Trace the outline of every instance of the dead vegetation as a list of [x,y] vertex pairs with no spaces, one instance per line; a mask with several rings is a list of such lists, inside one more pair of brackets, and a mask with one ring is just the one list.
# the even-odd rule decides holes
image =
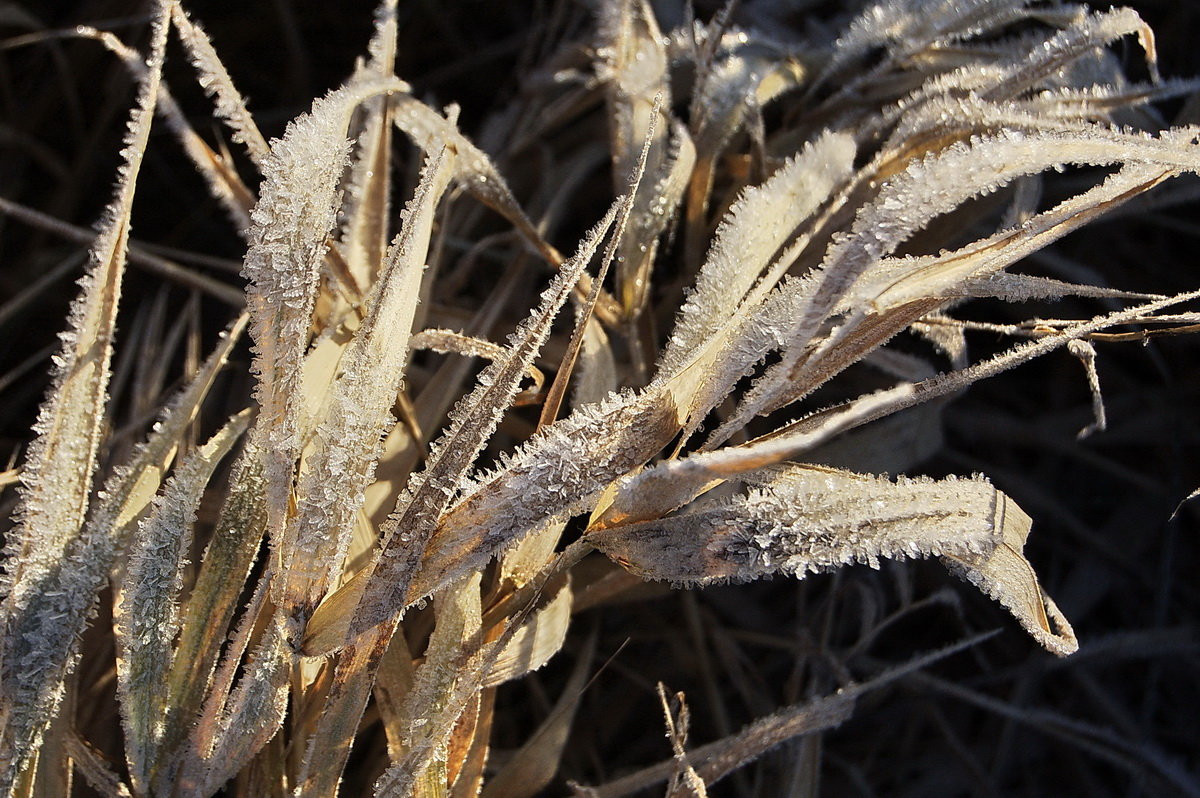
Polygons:
[[[136,88],[113,196],[94,236],[5,195],[6,225],[30,231],[30,270],[62,256],[50,278],[10,291],[0,317],[10,324],[80,263],[46,235],[90,245],[62,342],[10,370],[7,415],[32,429],[8,473],[0,662],[0,784],[5,795],[358,795],[673,794],[890,794],[1113,793],[1107,773],[1136,794],[1197,793],[1190,723],[1172,714],[1167,738],[1145,739],[1162,714],[1162,685],[1194,658],[1184,542],[1175,527],[1156,566],[1135,558],[1146,545],[1097,535],[1106,524],[1062,510],[1060,492],[1090,495],[1092,472],[1156,498],[1160,525],[1198,478],[1185,467],[1191,408],[1145,388],[1147,369],[1195,387],[1169,356],[1195,324],[1196,282],[1184,271],[1110,263],[1113,253],[1060,239],[1102,217],[1188,227],[1168,211],[1193,197],[1200,159],[1195,80],[1161,76],[1154,31],[1136,11],[1003,0],[893,0],[800,22],[779,3],[731,5],[707,15],[630,0],[549,4],[482,61],[518,60],[505,98],[441,96],[399,67],[413,13],[384,1],[352,74],[269,138],[189,5],[158,0],[148,16],[59,31],[12,5],[6,58],[91,47]],[[1156,598],[1153,616],[1080,640],[1026,556],[1045,519],[1060,537],[1050,571],[1080,610],[1122,600],[1115,584],[1130,580]],[[212,251],[133,239],[140,216],[186,211],[139,205],[144,187],[169,208],[181,157],[203,180],[201,231],[223,224]],[[1172,455],[1144,468],[1138,460],[1164,444],[1133,423],[1141,396],[1178,418]],[[1070,787],[1023,773],[1027,735],[1049,740],[1071,765]],[[1114,694],[1084,668],[1091,657],[1146,681],[1147,698]],[[19,385],[50,358],[50,382],[33,423]],[[1016,629],[1066,661],[1021,657]],[[1141,449],[1129,457],[1079,447],[1078,437]],[[23,157],[59,163],[12,127]],[[1037,700],[1065,680],[1074,704]],[[1122,347],[1114,395],[1104,353]],[[992,598],[1008,617],[987,616],[970,591]],[[1064,383],[1065,407],[1039,381]],[[732,583],[700,594],[662,589]]]

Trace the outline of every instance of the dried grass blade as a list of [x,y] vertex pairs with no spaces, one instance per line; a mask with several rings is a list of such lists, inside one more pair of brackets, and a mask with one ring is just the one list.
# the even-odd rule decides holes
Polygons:
[[[413,477],[381,533],[385,540],[380,556],[318,608],[308,623],[304,652],[325,652],[349,642],[341,654],[326,706],[308,749],[318,743],[336,759],[321,771],[306,777],[303,789],[314,795],[340,775],[381,658],[401,616],[421,556],[447,503],[452,499],[463,476],[495,428],[518,389],[520,381],[549,333],[550,325],[593,256],[623,201],[619,201],[586,239],[575,257],[565,262],[543,294],[538,306],[511,336],[509,355],[485,368],[474,391],[461,401],[451,416],[451,424],[430,453],[428,469]],[[362,592],[353,618],[343,614],[348,603],[343,597]]]
[[456,153],[457,178],[474,197],[503,216],[522,234],[533,248],[552,265],[561,266],[564,257],[546,241],[516,200],[508,186],[487,155],[461,132],[454,123],[412,96],[402,95],[393,99],[394,109],[393,121],[427,154],[444,145],[451,147]]
[[[947,149],[914,164],[882,186],[877,197],[860,211],[848,236],[832,245],[818,273],[810,280],[795,281],[773,298],[778,302],[769,315],[789,328],[778,335],[788,343],[782,358],[748,391],[736,411],[710,437],[705,447],[712,448],[769,406],[780,393],[797,398],[821,383],[797,369],[802,360],[819,365],[823,354],[857,328],[846,324],[822,340],[816,338],[825,322],[847,299],[848,293],[863,276],[933,218],[949,212],[972,197],[995,190],[1017,178],[1070,164],[1155,166],[1166,172],[1196,171],[1200,166],[1195,130],[1180,129],[1164,132],[1156,138],[1097,127],[1071,131],[1051,130],[1029,133],[1011,130],[950,145]],[[887,336],[882,333],[877,336],[881,343]]]
[[1148,298],[1144,295],[1129,294],[1002,272],[1010,265],[1179,173],[1156,165],[1129,164],[1100,184],[1011,229],[1001,232],[956,251],[916,258],[883,259],[866,271],[841,305],[846,317],[809,357],[802,371],[796,370],[770,392],[761,387],[760,413],[770,412],[794,402],[896,333],[910,325],[914,316],[925,316],[933,309],[930,300],[951,301],[969,296],[994,296],[1010,301],[1068,294]]
[[1042,589],[1030,564],[1023,554],[1023,549],[1032,525],[1032,519],[1002,494],[998,494],[995,525],[1002,537],[993,550],[985,553],[961,555],[949,554],[942,558],[949,569],[1004,606],[1039,644],[1058,656],[1065,656],[1078,650],[1078,641],[1069,623],[1053,601]]
[[[292,489],[293,471],[300,449],[302,397],[301,382],[303,357],[308,345],[310,326],[327,238],[335,226],[339,181],[350,150],[345,134],[353,108],[376,94],[405,89],[404,83],[394,79],[352,84],[315,101],[311,112],[292,121],[264,164],[264,176],[243,268],[254,343],[253,368],[259,379],[255,394],[261,409],[255,436],[264,457],[264,474],[268,488],[269,529],[276,544],[280,540]],[[288,570],[291,552],[285,546],[275,547],[284,574]]]
[[280,612],[272,613],[262,639],[245,668],[245,672],[229,699],[227,707],[220,720],[213,741],[213,750],[197,762],[203,769],[194,776],[198,788],[190,786],[188,778],[183,780],[184,790],[193,789],[200,795],[210,795],[245,767],[278,731],[284,716],[294,653],[288,642],[286,620]]
[[[439,712],[428,718],[420,714],[420,706],[413,703],[414,711],[408,716],[415,719],[419,732],[410,736],[408,751],[402,759],[394,762],[375,784],[375,795],[380,797],[407,798],[425,775],[454,730],[455,724],[482,688],[480,679],[491,669],[497,655],[508,643],[517,626],[513,623],[492,639],[483,640],[482,633],[473,635],[451,651],[440,673],[430,671],[429,678],[435,683],[440,682]],[[455,678],[445,679],[447,672]]]
[[139,528],[131,544],[119,601],[114,611],[114,626],[117,642],[118,695],[121,706],[126,754],[133,788],[140,793],[148,790],[162,735],[168,672],[173,662],[173,643],[179,624],[176,602],[183,585],[182,570],[191,540],[191,530],[201,498],[217,466],[250,423],[250,411],[244,411],[233,418],[175,471]]
[[[451,587],[436,600],[437,622],[426,650],[425,661],[415,670],[413,686],[405,698],[400,715],[404,724],[405,750],[399,761],[407,761],[414,772],[414,796],[445,796],[448,788],[446,762],[448,738],[462,710],[454,701],[455,684],[462,679],[479,679],[472,674],[460,672],[457,667],[467,646],[481,634],[480,574],[476,573]],[[413,761],[412,753],[425,751]]]
[[333,388],[328,412],[314,433],[315,447],[297,483],[294,514],[290,512],[281,547],[290,566],[286,572],[283,605],[294,623],[297,638],[315,606],[341,572],[354,523],[380,454],[383,435],[395,424],[390,412],[401,387],[436,208],[453,174],[454,155],[444,150],[428,163],[369,304],[365,319],[341,360],[341,375]]
[[437,520],[457,490],[462,479],[516,393],[520,381],[547,336],[553,320],[598,247],[623,201],[619,201],[584,241],[578,253],[561,268],[543,294],[538,305],[512,336],[509,356],[488,366],[479,377],[477,387],[455,407],[450,427],[431,450],[427,471],[414,477],[382,531],[384,546],[351,625],[351,636],[355,636],[391,617],[398,617],[408,605],[407,597],[422,555],[434,531]]
[[[339,237],[349,271],[359,286],[371,286],[383,262],[388,242],[392,162],[392,125],[390,119],[390,100],[379,96],[364,105],[365,117],[348,177],[346,199],[341,212],[345,220]],[[370,58],[362,71],[379,78],[394,77],[397,36],[396,0],[384,0],[376,10],[375,32],[368,47]]]
[[521,677],[544,666],[561,648],[565,640],[570,621],[573,595],[569,583],[564,582],[544,606],[537,610],[514,631],[508,643],[499,653],[481,682],[482,687],[491,688]]
[[232,131],[234,141],[244,146],[250,159],[261,172],[268,159],[270,148],[250,113],[242,96],[235,86],[206,33],[198,24],[194,23],[177,4],[172,10],[172,21],[193,64],[200,75],[200,84],[215,101],[214,113],[228,125]]
[[903,384],[892,389],[863,396],[822,416],[799,431],[790,434],[785,430],[734,447],[694,454],[686,458],[666,460],[629,477],[618,484],[607,505],[589,527],[590,531],[660,518],[678,509],[721,482],[747,472],[795,459],[873,417],[879,409],[893,406],[896,401],[914,394],[911,385]]
[[313,733],[304,742],[303,768],[294,791],[297,798],[319,798],[335,794],[348,758],[352,744],[374,684],[378,669],[395,633],[398,619],[375,626],[340,650],[330,686]]
[[941,480],[864,477],[830,468],[778,466],[771,478],[741,495],[674,516],[590,533],[589,541],[612,559],[644,577],[691,584],[754,579],[780,571],[801,578],[807,573],[832,569],[858,561],[877,567],[880,558],[943,556],[962,567],[963,576],[1006,607],[1041,645],[1062,656],[1078,648],[1069,625],[1041,590],[1030,566],[1021,553],[1032,522],[1010,499],[982,478]]
[[[184,151],[205,180],[211,193],[223,206],[233,222],[238,232],[243,234],[250,226],[250,209],[254,202],[254,195],[231,165],[211,149],[196,132],[164,83],[159,85],[156,111],[179,141]],[[76,29],[77,34],[97,41],[121,59],[126,68],[139,80],[144,79],[147,68],[140,55],[109,32],[83,26]],[[174,20],[184,16],[177,4],[172,11]]]
[[[1159,184],[1178,173],[1155,166],[1135,164],[1124,167],[1101,184],[1063,202],[1051,210],[1035,215],[1016,228],[1004,231],[955,251],[929,257],[884,260],[865,274],[851,293],[847,305],[877,312],[930,296],[955,297],[966,281],[984,281],[981,288],[989,284],[987,278],[995,276],[994,288],[1000,296],[1016,300],[1024,297],[1017,291],[1019,279],[1031,287],[1048,283],[1018,276],[1006,283],[999,271]],[[1076,290],[1087,291],[1089,287],[1081,286]]]
[[[596,406],[588,406],[545,429],[526,444],[496,475],[479,480],[477,489],[466,488],[467,497],[446,514],[427,550],[416,578],[409,587],[405,604],[410,604],[431,593],[463,573],[486,566],[489,560],[533,531],[587,511],[609,483],[641,465],[658,453],[678,431],[678,411],[667,395],[660,393],[618,394]],[[580,458],[578,440],[595,441],[587,458]]]
[[499,772],[485,783],[481,798],[522,798],[535,795],[547,787],[557,772],[575,714],[583,693],[595,651],[596,637],[592,635],[581,652],[558,700],[548,716]]
[[619,298],[626,321],[641,313],[648,297],[649,275],[657,247],[657,239],[673,218],[695,161],[695,149],[684,125],[671,122],[665,109],[671,108],[670,84],[667,78],[668,62],[664,42],[652,9],[645,0],[612,0],[601,5],[598,13],[597,72],[605,82],[615,187],[620,191],[645,172],[654,190],[634,193],[628,232],[619,242],[617,277]]
[[1116,8],[1109,11],[1090,14],[1078,23],[1058,32],[1040,47],[1032,50],[1030,56],[1000,71],[994,87],[980,94],[985,99],[995,101],[1009,99],[1031,88],[1084,53],[1101,48],[1118,39],[1128,35],[1136,35],[1139,43],[1146,55],[1147,64],[1154,79],[1158,79],[1156,50],[1153,31],[1132,8]]
[[[149,438],[137,448],[127,464],[118,469],[105,483],[102,500],[90,515],[82,537],[67,555],[66,564],[54,578],[59,584],[47,588],[46,596],[57,599],[49,611],[68,621],[48,631],[41,654],[46,658],[47,677],[61,681],[78,643],[97,593],[106,579],[115,554],[123,547],[126,532],[153,498],[184,434],[197,415],[200,405],[245,327],[246,317],[242,316],[235,323],[189,385],[168,406]],[[36,621],[31,615],[26,623]]]
[[266,517],[260,457],[252,446],[245,446],[229,477],[229,491],[208,546],[203,555],[199,574],[181,614],[182,624],[168,681],[166,726],[160,747],[160,765],[156,773],[155,790],[165,794],[178,777],[186,755],[183,749],[191,720],[201,715],[207,690],[215,687],[213,673],[265,529]]
[[[456,354],[468,357],[476,357],[494,361],[504,358],[506,351],[503,347],[488,340],[445,329],[426,329],[413,335],[411,341],[412,350],[424,349],[444,354]],[[531,364],[526,374],[532,384],[513,400],[518,404],[522,403],[522,396],[529,401],[536,401],[536,397],[541,393],[545,382],[545,375],[537,366]]]
[[67,735],[67,748],[71,761],[91,788],[105,798],[131,798],[132,793],[128,787],[111,768],[101,752],[85,739],[80,736],[76,730]]
[[403,754],[406,730],[403,709],[404,698],[412,689],[414,678],[413,657],[402,629],[392,636],[378,669],[374,691],[375,704],[378,709],[387,739],[389,761],[397,761]]
[[[704,783],[710,786],[739,767],[757,758],[787,740],[837,727],[851,716],[860,696],[916,672],[993,636],[994,632],[988,632],[919,657],[885,672],[864,683],[847,685],[832,695],[815,700],[791,705],[756,721],[737,733],[687,752],[687,757]],[[599,787],[576,787],[576,798],[618,798],[670,778],[678,769],[678,760],[674,757]]]
[[738,308],[730,300],[741,302],[783,245],[851,173],[855,152],[854,140],[845,134],[831,133],[823,136],[782,167],[760,186],[747,188],[722,221],[716,232],[712,246],[697,278],[695,288],[684,303],[659,363],[659,374],[673,374],[684,367],[710,344],[715,334],[730,322]]
[[[164,0],[155,10],[148,71],[130,117],[116,195],[106,210],[99,235],[90,253],[91,265],[73,304],[61,354],[56,356],[51,388],[41,408],[24,470],[17,525],[9,532],[4,549],[5,572],[0,586],[4,635],[0,645],[0,722],[0,795],[10,794],[62,699],[62,679],[73,665],[77,617],[55,608],[46,593],[69,581],[88,591],[88,606],[97,583],[92,567],[69,573],[63,570],[73,549],[78,549],[103,428],[116,315],[124,271],[134,189],[148,138],[161,75],[170,3]],[[71,586],[64,585],[59,597],[64,599]],[[70,627],[66,639],[61,635],[64,626]],[[59,645],[47,645],[57,637]]]

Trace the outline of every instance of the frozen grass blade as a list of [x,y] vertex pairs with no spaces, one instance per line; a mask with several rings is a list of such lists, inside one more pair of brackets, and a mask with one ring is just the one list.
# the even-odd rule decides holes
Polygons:
[[202,27],[192,21],[181,7],[177,5],[172,10],[172,21],[199,75],[199,83],[215,101],[214,114],[226,123],[232,131],[234,141],[244,146],[249,157],[258,169],[262,172],[269,157],[270,148],[250,113],[242,96],[237,89]]
[[341,360],[341,375],[333,388],[328,412],[314,434],[315,447],[297,484],[294,515],[290,512],[282,546],[289,563],[284,591],[284,604],[295,625],[296,638],[329,585],[341,572],[356,514],[362,505],[366,487],[371,483],[384,434],[395,423],[390,412],[400,389],[436,207],[453,174],[453,155],[443,150],[429,164],[406,214],[402,230],[393,244],[359,330]]
[[[1156,100],[1184,97],[1200,80],[1161,80],[1153,36],[1141,15],[1119,8],[1098,11],[1021,0],[879,0],[844,13],[815,7],[801,29],[778,5],[729,3],[709,19],[686,8],[678,29],[647,0],[601,0],[591,12],[555,0],[491,48],[472,38],[485,17],[438,19],[444,38],[413,44],[430,10],[380,0],[373,35],[350,79],[267,144],[207,36],[172,0],[157,9],[148,63],[110,32],[40,30],[30,15],[10,15],[32,33],[0,42],[6,61],[44,49],[65,88],[59,48],[91,52],[70,39],[101,41],[141,84],[120,182],[100,237],[0,199],[6,213],[70,241],[96,244],[23,477],[0,591],[0,796],[101,794],[465,797],[560,790],[581,766],[571,718],[590,706],[595,743],[612,738],[609,694],[581,694],[593,639],[552,712],[523,711],[502,685],[527,677],[582,636],[570,623],[582,611],[667,592],[657,579],[691,586],[933,556],[999,603],[1039,642],[1055,654],[1077,646],[1069,624],[1043,590],[1023,552],[1033,522],[1015,503],[1058,509],[1046,453],[1146,490],[1162,490],[1155,458],[1124,456],[1154,420],[1130,420],[1127,385],[1140,384],[1117,342],[1177,336],[1200,329],[1186,271],[1160,269],[1159,233],[1190,224],[1160,213],[1111,252],[1156,270],[1148,280],[1088,252],[1086,239],[1059,240],[1178,175],[1200,173],[1200,127],[1167,126]],[[944,616],[920,628],[947,640],[978,623],[906,565],[834,580],[780,580],[761,589],[797,603],[685,599],[687,630],[639,635],[633,647],[696,645],[695,669],[689,657],[663,657],[647,675],[670,682],[699,674],[705,699],[670,705],[660,688],[672,758],[596,789],[597,795],[653,788],[704,796],[714,783],[790,738],[801,755],[783,772],[764,761],[753,784],[783,792],[858,779],[862,791],[941,759],[929,736],[895,734],[874,748],[870,763],[845,755],[859,728],[819,735],[850,715],[882,710],[851,675],[878,671],[888,629],[932,608]],[[246,313],[205,364],[200,345],[226,319],[166,286],[127,292],[130,348],[111,354],[124,257],[242,305],[241,291],[193,271],[230,262],[175,249],[186,270],[128,244],[128,211],[152,107],[168,124],[248,242]],[[1158,566],[1134,561],[1122,537],[1107,550],[1063,544],[1042,550],[1069,606],[1088,609],[1070,585],[1089,577],[1088,599],[1121,608],[1091,580],[1107,557],[1134,583],[1155,585],[1155,619],[1179,596],[1170,537]],[[166,25],[175,25],[216,118],[264,178],[257,190],[243,183],[229,154],[204,142],[159,79]],[[968,386],[1064,347],[1077,396],[1059,397],[1035,427],[985,389],[950,408]],[[1044,723],[1056,768],[1072,756],[1094,757],[1155,783],[1180,780],[1153,744],[1129,753],[1084,728]],[[978,651],[979,691],[1067,696],[1081,688],[1090,699],[1104,676],[1052,667],[1056,691],[1039,690],[1043,668],[1010,667],[1010,641]],[[984,750],[926,690],[887,700],[923,705],[927,717],[974,773],[984,760],[1003,779],[1026,744],[1005,729]],[[230,427],[197,447],[212,425],[244,407],[250,389],[259,403],[249,439],[226,477],[217,460],[235,443]],[[29,175],[80,173],[14,117],[16,151],[37,161]],[[142,181],[140,203],[160,184],[200,191],[196,214],[174,214],[172,237],[191,242],[209,223],[199,181]],[[1135,710],[1116,694],[1101,707],[1122,733],[1144,734],[1158,690]],[[1151,342],[1161,381],[1147,396],[1154,402],[1184,383],[1171,358],[1179,341]],[[197,413],[226,359],[241,367],[210,416]],[[133,447],[171,380],[190,381],[146,439]],[[7,408],[22,408],[24,379],[40,355],[1,378]],[[112,570],[114,627],[86,620]],[[631,185],[569,260],[557,250]],[[86,92],[69,99],[64,128],[84,138]],[[605,606],[601,645],[616,644],[627,609]],[[1019,704],[967,703],[1006,722],[1033,715]],[[738,732],[723,685],[760,719]],[[3,324],[30,310],[44,283],[0,311]],[[248,367],[230,355],[247,323],[255,346]],[[1061,514],[1069,532],[1092,541],[1090,516]],[[1071,435],[1113,425],[1090,449],[1069,448]],[[910,473],[947,444],[935,480]],[[285,11],[278,34],[299,41],[308,29]],[[402,214],[392,208],[395,180],[416,190]],[[1012,304],[1062,300],[1054,318]],[[417,93],[395,75],[398,62],[420,76]],[[955,768],[938,768],[948,790],[967,784]],[[943,479],[945,464],[991,473]],[[602,267],[586,266],[609,235]],[[1021,393],[1012,406],[1032,407],[1041,397]],[[0,75],[0,96],[23,96]]]
[[207,690],[214,689],[213,673],[265,529],[266,518],[260,456],[247,445],[231,470],[229,478],[230,489],[208,546],[204,552],[199,573],[180,615],[182,623],[167,684],[169,692],[164,701],[164,726],[154,790],[165,793],[179,779],[186,753],[184,748],[189,728],[187,721],[201,716]]
[[[308,769],[301,790],[304,795],[323,795],[333,789],[339,779],[380,660],[408,602],[407,597],[423,552],[432,537],[437,520],[458,489],[458,485],[517,392],[521,378],[528,369],[549,332],[550,325],[593,256],[623,201],[619,201],[586,239],[579,252],[558,271],[534,311],[511,336],[509,356],[488,366],[478,378],[476,389],[459,403],[452,415],[451,425],[429,454],[427,470],[413,477],[381,533],[383,545],[380,555],[357,576],[331,596],[332,600],[318,609],[309,622],[304,651],[321,653],[350,642],[339,658],[326,708],[306,749],[306,762],[313,762],[320,744],[323,766],[315,772]],[[344,615],[346,608],[357,606],[352,618]]]
[[[438,517],[459,489],[459,483],[516,393],[521,378],[531,364],[553,321],[614,219],[622,201],[612,207],[602,222],[588,236],[577,254],[560,270],[544,293],[537,309],[511,337],[509,356],[485,368],[474,391],[462,400],[452,415],[452,423],[431,452],[427,471],[415,476],[381,533],[385,545],[375,565],[355,578],[366,583],[359,608],[349,627],[349,639],[398,615],[409,605],[410,588]],[[311,622],[304,649],[309,652],[328,651],[327,646],[341,642],[327,636],[332,618],[321,617],[320,609]],[[359,589],[353,581],[341,590]],[[314,647],[313,640],[319,638],[325,643]],[[439,584],[453,580],[453,574]]]
[[[387,244],[391,184],[392,126],[389,116],[390,103],[387,97],[376,97],[364,105],[365,117],[348,176],[346,197],[342,209],[344,219],[340,239],[349,272],[360,287],[372,285],[383,262]],[[396,0],[385,0],[376,11],[375,33],[369,45],[370,61],[363,67],[366,73],[377,78],[393,78],[397,43]],[[436,153],[436,148],[431,148],[430,158]]]
[[176,470],[140,527],[130,546],[123,587],[113,620],[118,644],[117,669],[124,722],[125,746],[133,788],[140,794],[148,790],[164,730],[162,722],[167,713],[167,675],[173,663],[173,642],[179,627],[177,600],[183,585],[182,570],[191,539],[198,504],[218,464],[249,425],[251,412],[245,411],[234,418]]
[[269,528],[284,573],[290,568],[292,552],[281,540],[292,490],[293,474],[305,421],[301,416],[301,366],[308,344],[311,319],[329,234],[335,229],[339,181],[348,158],[349,144],[345,137],[351,113],[362,102],[380,93],[404,90],[405,84],[393,78],[348,85],[315,102],[311,113],[292,122],[264,165],[264,179],[255,210],[243,272],[249,283],[247,293],[255,355],[254,370],[260,380],[255,394],[261,409],[255,430],[264,458],[264,474],[268,487]]
[[26,458],[17,527],[9,532],[5,546],[2,613],[4,634],[0,649],[0,794],[10,794],[62,699],[62,681],[74,662],[74,640],[55,646],[56,627],[70,626],[69,638],[78,633],[74,616],[61,611],[51,597],[66,598],[71,580],[95,587],[90,568],[79,571],[64,570],[73,553],[78,555],[103,425],[116,316],[125,264],[134,190],[149,135],[160,80],[170,2],[162,2],[156,9],[147,77],[140,85],[137,103],[130,117],[116,195],[106,210],[79,296],[73,304],[61,352],[55,357],[53,382],[35,428],[37,435]]

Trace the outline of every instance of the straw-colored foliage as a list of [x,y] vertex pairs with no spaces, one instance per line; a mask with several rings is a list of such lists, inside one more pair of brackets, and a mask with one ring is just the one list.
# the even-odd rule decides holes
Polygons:
[[[685,586],[806,574],[884,559],[934,558],[1012,613],[1013,624],[1058,656],[1077,650],[1076,636],[1022,553],[1035,521],[983,475],[902,477],[923,451],[897,429],[936,426],[938,407],[973,383],[1061,347],[1083,358],[1099,403],[1093,342],[1121,324],[1184,326],[1183,296],[1125,292],[1010,271],[1022,258],[1177,175],[1200,172],[1200,128],[1165,126],[1148,103],[1197,88],[1158,76],[1153,34],[1134,11],[1006,0],[884,0],[864,6],[834,37],[778,38],[716,18],[664,31],[646,0],[602,0],[585,39],[569,43],[521,97],[486,151],[459,130],[456,108],[433,108],[393,71],[398,44],[396,1],[384,2],[358,70],[268,144],[201,26],[174,0],[158,0],[148,58],[124,56],[139,87],[113,201],[102,222],[22,469],[19,506],[6,538],[0,647],[0,795],[48,795],[75,770],[102,794],[212,796],[236,779],[237,794],[335,796],[367,711],[387,736],[377,795],[531,795],[552,781],[588,670],[585,657],[542,729],[498,769],[488,763],[495,690],[551,660],[567,638],[584,563],[645,578]],[[230,309],[230,328],[138,447],[110,449],[104,415],[137,178],[156,115],[179,138],[244,238],[244,316]],[[675,755],[662,765],[583,794],[615,795],[673,777],[679,795],[693,794],[782,741],[843,722],[864,686],[788,708],[724,740],[693,748],[687,740],[687,708],[664,706]],[[72,728],[81,641],[100,597],[111,605],[124,762],[106,762]],[[984,296],[1014,303],[1069,295],[1103,298],[1108,309],[1093,318],[994,325],[1011,347],[973,360],[958,306]],[[237,155],[205,142],[179,110],[161,76],[169,39],[182,43]],[[870,430],[889,454],[891,476],[810,463],[807,453]],[[248,366],[257,386],[241,412],[212,424],[210,388],[228,361]],[[587,218],[561,219],[555,194],[611,164],[612,195]],[[543,148],[549,173],[517,181],[505,166],[529,148]],[[1137,79],[1125,76],[1110,47],[1137,46]],[[1063,194],[1054,172],[1087,176]],[[253,354],[229,361],[245,328]],[[563,241],[565,229],[588,230],[577,244]]]

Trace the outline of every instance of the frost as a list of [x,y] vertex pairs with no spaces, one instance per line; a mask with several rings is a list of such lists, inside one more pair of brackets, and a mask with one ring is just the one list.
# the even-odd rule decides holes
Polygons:
[[622,525],[592,533],[588,540],[614,560],[644,577],[686,584],[752,580],[777,572],[802,577],[857,562],[877,567],[881,559],[941,556],[959,573],[1006,606],[1034,637],[1057,654],[1071,653],[1077,645],[1069,627],[1050,600],[1045,598],[1021,552],[1031,524],[1027,516],[983,478],[912,479],[901,477],[894,481],[815,467],[780,466],[765,481],[732,498],[663,519]]
[[199,75],[199,83],[215,101],[214,113],[232,129],[234,141],[243,145],[252,161],[260,170],[264,168],[269,156],[269,147],[248,110],[244,99],[236,88],[203,28],[191,21],[182,8],[176,5],[171,9],[172,21]]
[[409,587],[438,517],[451,500],[462,477],[470,467],[519,389],[520,378],[528,369],[549,332],[550,325],[590,261],[623,201],[611,208],[603,221],[587,235],[577,254],[562,266],[545,290],[537,307],[512,335],[509,355],[484,369],[474,390],[460,401],[451,414],[451,425],[431,447],[426,471],[418,474],[397,501],[396,507],[381,531],[383,546],[375,567],[366,571],[371,576],[350,629],[353,637],[399,614],[408,604]]
[[310,322],[328,235],[335,227],[339,180],[348,157],[349,143],[344,136],[352,110],[363,101],[382,92],[403,90],[403,84],[393,79],[362,83],[339,89],[314,102],[312,111],[290,123],[283,138],[274,142],[270,156],[264,163],[264,178],[258,203],[253,210],[249,246],[243,265],[254,344],[254,372],[259,376],[255,395],[262,410],[255,431],[265,458],[264,473],[268,486],[268,509],[272,536],[277,538],[285,523],[284,514],[292,484],[294,464],[300,449],[300,380],[302,359],[308,344]]
[[[401,386],[421,280],[428,251],[435,209],[453,173],[453,155],[443,151],[428,166],[405,216],[403,227],[390,249],[379,282],[371,296],[364,321],[341,360],[342,375],[334,387],[328,411],[315,433],[316,448],[297,486],[296,510],[289,518],[282,547],[286,576],[285,594],[290,617],[302,624],[332,581],[340,574],[353,525],[382,448],[383,436],[394,422],[390,411]],[[327,490],[336,483],[338,490]]]
[[713,245],[697,279],[696,286],[683,305],[673,333],[659,364],[660,374],[677,371],[732,318],[736,309],[730,302],[731,297],[741,298],[746,295],[780,248],[849,174],[855,153],[852,139],[846,135],[831,134],[824,136],[786,164],[762,185],[746,189],[718,227]]
[[137,101],[129,119],[115,197],[104,212],[98,237],[89,254],[90,265],[69,313],[69,326],[47,396],[39,410],[35,437],[27,455],[15,527],[8,533],[4,549],[4,574],[0,584],[4,636],[0,644],[0,681],[4,686],[5,723],[0,740],[0,794],[9,794],[62,700],[62,682],[78,657],[75,639],[107,561],[88,560],[89,541],[81,537],[104,419],[116,316],[125,264],[134,189],[146,146],[160,81],[170,2],[161,2],[155,7],[147,72],[139,87]]
[[122,702],[126,748],[134,789],[145,789],[164,729],[166,676],[173,659],[173,642],[180,626],[176,604],[183,585],[182,571],[192,538],[192,530],[199,502],[217,465],[250,423],[248,410],[235,417],[191,458],[182,464],[165,485],[146,518],[141,523],[131,545],[120,600],[113,614],[118,644],[117,665],[118,687]]

